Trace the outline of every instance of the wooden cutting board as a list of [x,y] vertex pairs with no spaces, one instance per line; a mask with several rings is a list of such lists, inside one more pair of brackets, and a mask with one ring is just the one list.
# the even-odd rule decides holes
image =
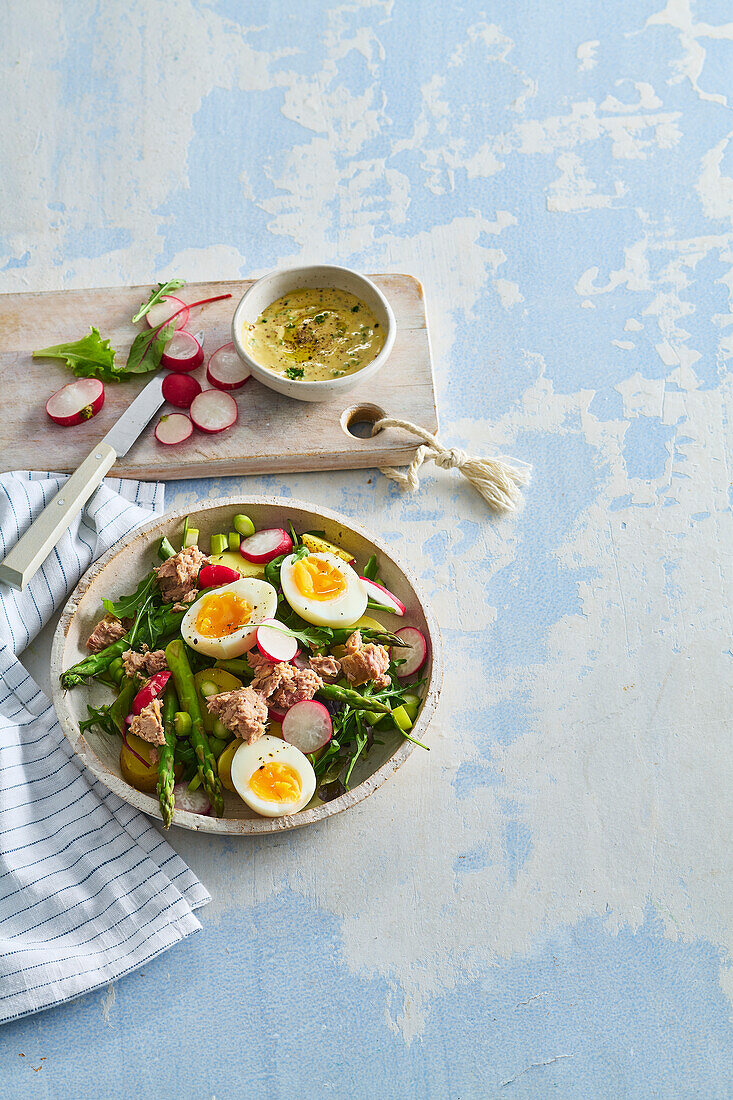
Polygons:
[[[112,472],[115,476],[146,479],[171,479],[238,474],[370,467],[409,464],[418,446],[398,430],[386,430],[369,439],[351,433],[349,425],[358,432],[383,414],[401,417],[436,432],[437,416],[430,348],[422,286],[408,275],[371,276],[392,304],[398,329],[391,357],[377,375],[333,402],[304,403],[281,396],[252,379],[234,395],[239,405],[239,420],[232,429],[214,436],[195,431],[189,440],[175,448],[159,445],[152,434],[157,417]],[[152,288],[136,287],[0,295],[0,381],[4,414],[0,421],[0,468],[73,472],[151,377],[106,386],[105,406],[95,418],[76,427],[62,428],[49,420],[43,407],[50,394],[74,377],[57,361],[32,359],[32,350],[80,339],[94,324],[117,351],[116,362],[125,362],[130,344],[141,326],[131,326],[129,319]],[[205,356],[229,340],[233,310],[252,280],[188,284],[179,294],[186,302],[229,292],[233,298],[192,311],[187,327],[194,333],[203,332]],[[206,389],[205,366],[195,374]]]

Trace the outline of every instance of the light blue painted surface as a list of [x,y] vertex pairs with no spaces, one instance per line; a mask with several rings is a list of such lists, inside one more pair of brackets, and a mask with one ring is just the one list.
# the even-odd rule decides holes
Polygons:
[[[729,952],[733,935],[730,877],[729,619],[722,573],[731,543],[726,456],[733,194],[730,6],[720,0],[518,4],[211,2],[67,4],[13,5],[2,52],[10,126],[0,260],[3,290],[250,275],[303,257],[417,274],[427,288],[444,438],[475,451],[494,446],[533,463],[535,476],[521,515],[497,522],[449,475],[427,476],[420,496],[406,498],[374,472],[181,482],[169,489],[171,506],[231,489],[288,493],[340,509],[380,531],[420,572],[444,626],[449,672],[429,758],[415,755],[390,785],[349,814],[310,831],[249,844],[178,835],[172,840],[215,895],[200,934],[110,990],[2,1029],[1,1092],[10,1097],[178,1097],[539,1098],[730,1097],[733,1093]],[[47,663],[47,637],[28,656],[35,670]]]

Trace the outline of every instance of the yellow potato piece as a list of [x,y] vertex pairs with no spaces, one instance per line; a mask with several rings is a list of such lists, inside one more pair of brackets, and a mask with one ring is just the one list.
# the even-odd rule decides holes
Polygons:
[[242,557],[238,552],[230,551],[226,551],[219,555],[211,556],[210,561],[214,564],[220,564],[236,570],[244,577],[251,577],[260,579],[264,579],[264,566],[261,564],[250,562]]
[[214,717],[209,711],[204,697],[201,692],[201,684],[207,682],[213,682],[217,686],[219,693],[237,690],[243,686],[242,681],[232,674],[223,669],[213,667],[209,669],[202,670],[194,674],[194,680],[201,708],[204,727],[207,733],[213,733]]
[[[152,792],[156,790],[158,775],[157,762],[152,762],[148,768],[123,743],[120,753],[120,766],[123,779],[137,790],[145,792]],[[155,748],[134,734],[128,733],[127,740],[131,748],[145,760],[149,760]]]
[[220,755],[217,762],[218,774],[222,784],[226,789],[233,793],[237,793],[232,783],[231,776],[231,766],[234,755],[239,747],[243,742],[237,739],[235,739],[227,745]]
[[318,536],[307,534],[301,535],[301,541],[311,553],[330,553],[350,563],[354,560],[353,554],[343,549]]

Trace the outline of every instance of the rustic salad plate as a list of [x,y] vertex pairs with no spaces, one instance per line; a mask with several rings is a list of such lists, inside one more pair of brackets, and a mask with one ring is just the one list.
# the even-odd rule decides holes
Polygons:
[[[270,497],[216,499],[194,510],[175,511],[150,521],[121,540],[87,571],[70,598],[55,632],[51,661],[54,705],[64,732],[76,754],[97,778],[127,803],[152,816],[161,817],[157,796],[137,790],[123,779],[120,764],[120,740],[96,726],[80,731],[89,706],[98,707],[111,701],[110,689],[92,680],[67,692],[60,684],[60,674],[88,655],[86,641],[100,617],[103,599],[115,599],[133,590],[157,562],[156,553],[163,537],[178,547],[185,516],[199,532],[199,546],[208,547],[212,535],[229,528],[233,514],[246,513],[258,529],[293,527],[298,532],[318,530],[330,542],[350,552],[360,570],[372,555],[377,557],[380,579],[405,607],[404,617],[376,614],[390,632],[410,626],[423,633],[429,650],[422,671],[422,704],[408,736],[422,743],[437,704],[442,680],[442,657],[439,627],[414,575],[394,558],[385,544],[360,526],[334,512],[295,500]],[[350,778],[349,789],[326,803],[316,797],[303,811],[284,816],[267,818],[256,814],[234,793],[225,790],[224,813],[220,818],[174,809],[172,823],[192,830],[231,835],[276,833],[317,822],[357,804],[381,786],[408,757],[415,747],[397,728],[384,732],[357,763]]]

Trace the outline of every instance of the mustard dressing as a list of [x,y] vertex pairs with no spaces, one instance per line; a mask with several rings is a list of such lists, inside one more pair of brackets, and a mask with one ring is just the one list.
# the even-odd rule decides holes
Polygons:
[[386,335],[372,312],[363,301],[348,292],[332,288],[300,288],[287,293],[267,307],[253,323],[244,326],[243,341],[248,352],[257,363],[279,375],[295,380],[311,381],[328,380],[355,373],[372,361],[381,351]]

